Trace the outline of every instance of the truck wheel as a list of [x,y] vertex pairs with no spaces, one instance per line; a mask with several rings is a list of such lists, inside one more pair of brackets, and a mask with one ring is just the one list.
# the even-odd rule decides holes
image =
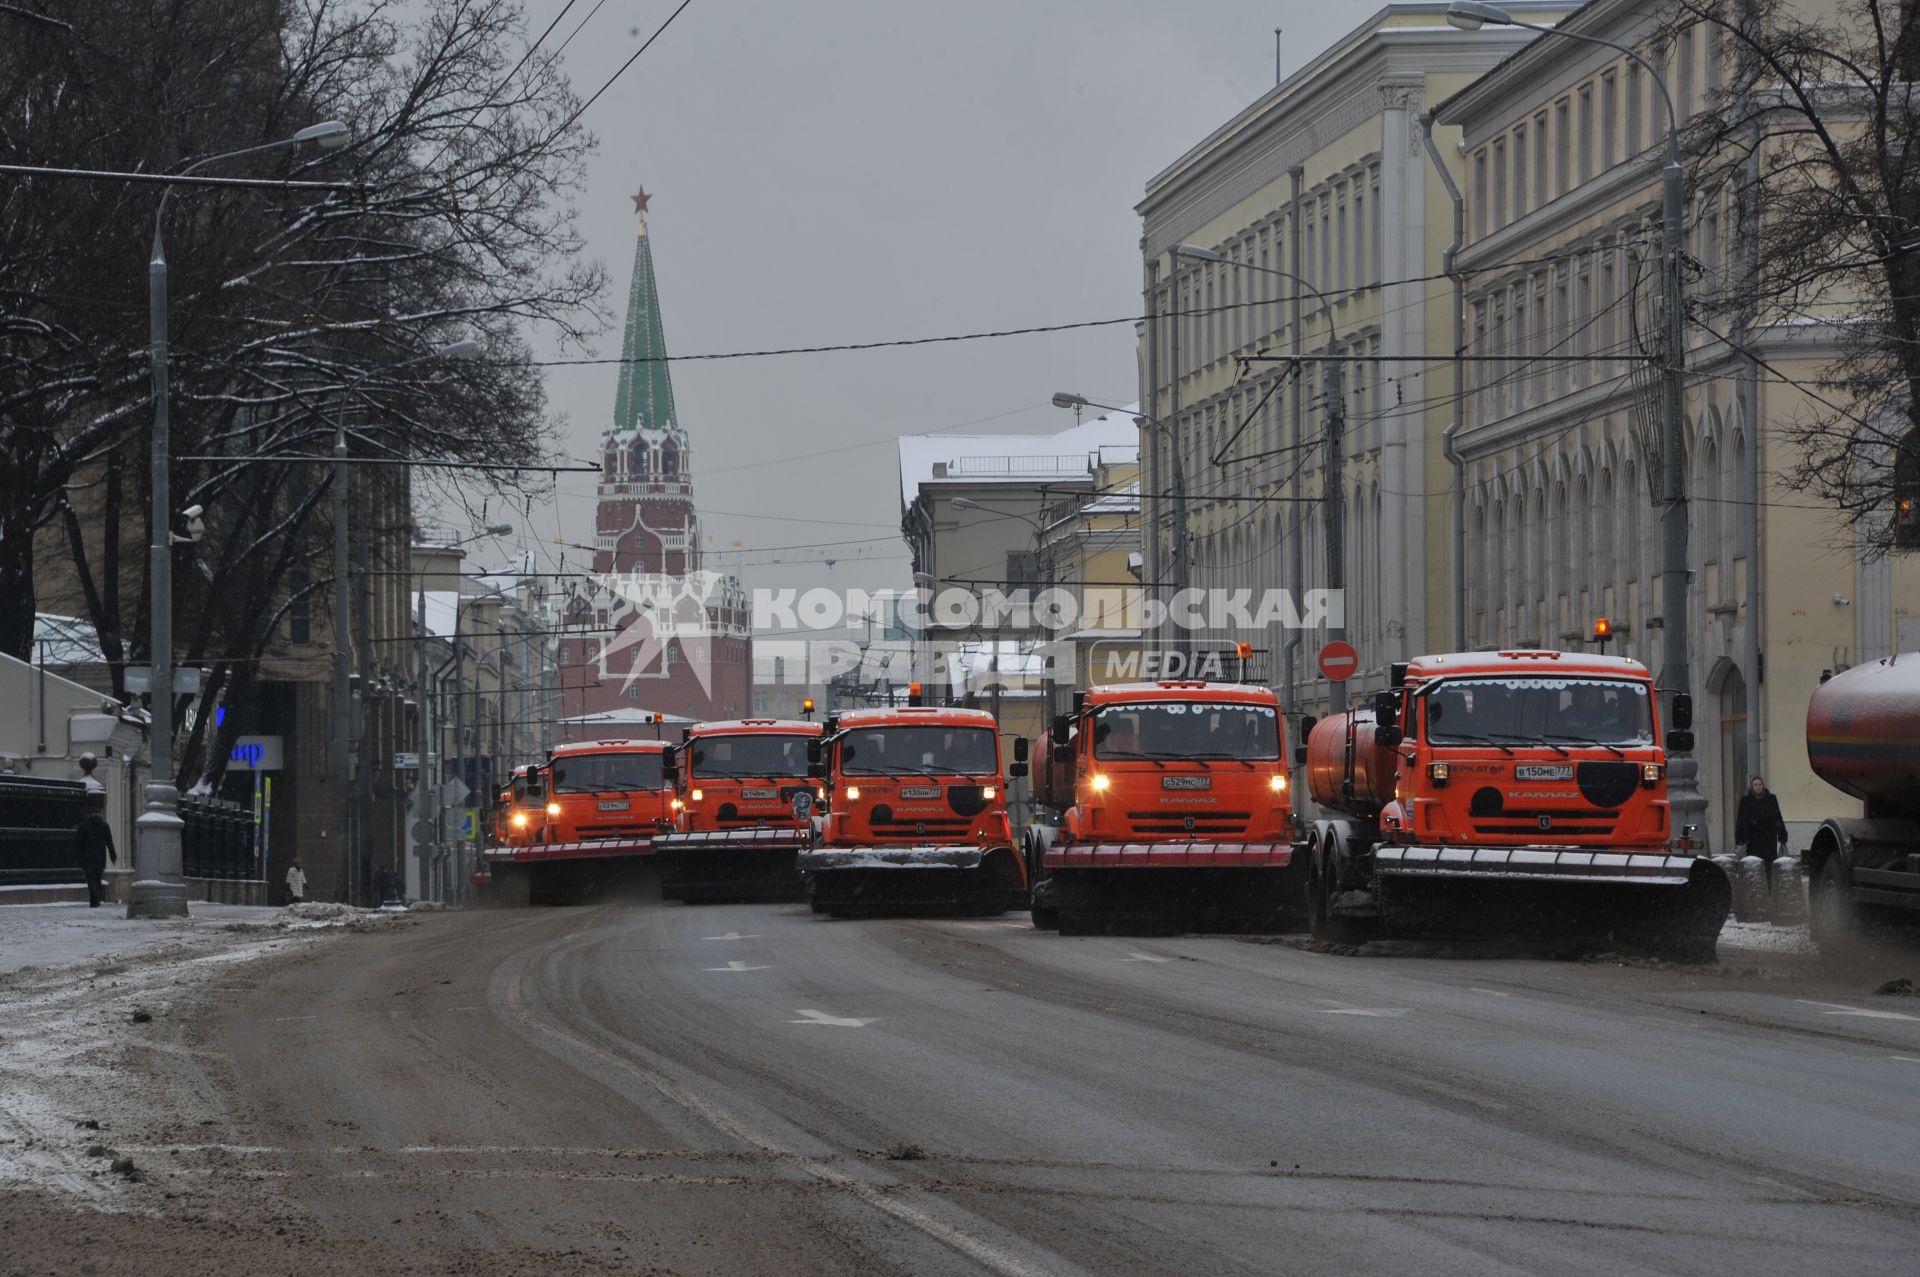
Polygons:
[[1053,885],[1049,879],[1041,879],[1035,882],[1030,898],[1030,915],[1034,929],[1042,931],[1060,931],[1060,912],[1057,904],[1053,903]]
[[1810,932],[1817,945],[1825,949],[1838,948],[1858,938],[1860,927],[1858,908],[1852,898],[1850,877],[1841,855],[1835,852],[1828,856],[1823,864],[1809,903]]

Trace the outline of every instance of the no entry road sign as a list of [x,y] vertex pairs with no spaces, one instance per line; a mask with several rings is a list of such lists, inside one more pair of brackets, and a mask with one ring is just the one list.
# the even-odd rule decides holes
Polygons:
[[1325,645],[1319,653],[1318,664],[1321,675],[1331,681],[1344,681],[1358,670],[1358,653],[1353,646],[1343,641],[1333,641]]

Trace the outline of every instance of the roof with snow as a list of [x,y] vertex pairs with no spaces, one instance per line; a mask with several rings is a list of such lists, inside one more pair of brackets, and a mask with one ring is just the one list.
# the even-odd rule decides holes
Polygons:
[[898,444],[903,506],[912,504],[922,483],[973,484],[1090,477],[1098,464],[1138,460],[1140,427],[1136,424],[1137,406],[1129,406],[1050,434],[955,435],[939,434],[899,437]]

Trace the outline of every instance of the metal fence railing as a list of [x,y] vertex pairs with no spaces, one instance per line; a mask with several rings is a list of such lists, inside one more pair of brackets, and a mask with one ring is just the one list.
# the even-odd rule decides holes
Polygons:
[[259,878],[255,840],[255,828],[250,811],[245,806],[227,801],[201,798],[181,798],[178,811],[184,825],[182,832],[183,873],[190,878],[242,880]]

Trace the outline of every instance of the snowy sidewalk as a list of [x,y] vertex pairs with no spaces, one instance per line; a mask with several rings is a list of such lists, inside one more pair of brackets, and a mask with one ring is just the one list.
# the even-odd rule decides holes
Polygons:
[[187,919],[152,920],[126,918],[124,904],[107,904],[95,910],[81,902],[9,906],[0,910],[0,976],[28,967],[59,966],[124,956],[138,950],[173,945],[198,933],[270,926],[285,910],[273,907],[194,903]]

